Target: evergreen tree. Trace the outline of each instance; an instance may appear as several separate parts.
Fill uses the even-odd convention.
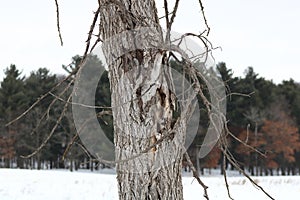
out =
[[[21,114],[25,109],[28,102],[28,98],[25,94],[24,85],[24,77],[21,77],[21,72],[17,69],[15,65],[11,65],[10,67],[5,70],[5,76],[3,82],[1,83],[0,94],[0,101],[2,104],[2,110],[0,113],[1,123],[6,124]],[[16,157],[17,153],[17,149],[18,147],[16,141],[18,141],[22,136],[24,128],[24,125],[22,121],[19,121],[10,126],[4,127],[0,134],[0,152],[1,156],[5,159],[5,167],[11,167],[12,159]]]
[[[25,149],[23,149],[21,155],[25,155],[29,154],[34,151],[40,146],[47,136],[52,127],[55,122],[56,116],[54,109],[58,109],[58,105],[57,104],[53,106],[53,109],[49,110],[48,116],[45,116],[45,113],[54,97],[49,96],[44,99],[36,106],[30,112],[25,118],[28,127],[26,137],[19,143],[23,143]],[[48,69],[44,68],[39,68],[38,70],[31,73],[29,77],[25,80],[25,84],[26,94],[29,98],[29,102],[28,106],[32,105],[42,95],[49,91],[57,82],[56,75],[51,75]],[[54,152],[48,151],[51,145],[47,145],[42,151],[37,153],[34,159],[37,163],[37,168],[41,169],[42,160],[49,160],[49,156],[54,154],[56,160],[58,155]]]

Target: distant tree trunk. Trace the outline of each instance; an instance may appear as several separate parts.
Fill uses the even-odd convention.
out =
[[[75,171],[79,171],[78,170],[80,166],[80,163],[76,158],[75,163]]]
[[[90,164],[90,170],[93,171],[94,169],[94,163],[91,159]]]
[[[262,176],[263,176],[263,168],[261,167],[259,167],[259,175]]]
[[[270,176],[273,176],[273,169],[271,168],[269,169],[270,173]]]
[[[251,173],[251,177],[252,176],[256,175],[254,173],[254,168],[251,164],[249,167],[249,172]]]
[[[178,126],[177,130],[173,137],[167,138],[161,143],[154,147],[149,151],[141,153],[172,129],[173,108],[172,105],[176,103],[172,96],[172,79],[170,71],[167,66],[163,66],[165,59],[165,55],[162,50],[157,48],[163,40],[162,32],[160,27],[154,0],[122,0],[120,5],[108,0],[99,0],[102,6],[101,15],[101,22],[100,26],[102,38],[104,41],[104,53],[109,64],[109,74],[111,89],[112,107],[114,123],[114,141],[116,149],[115,155],[117,160],[128,160],[124,162],[117,163],[117,175],[119,194],[119,200],[140,199],[161,199],[165,200],[174,199],[178,200],[183,199],[182,182],[181,178],[182,158],[182,145],[184,140],[185,124]],[[128,30],[143,28],[141,27],[152,27],[140,37],[133,32],[123,35],[122,39],[111,40],[115,35]],[[135,49],[118,56],[111,62],[111,56],[116,55],[134,44],[141,43],[147,43],[142,45],[154,48],[142,49]],[[141,154],[137,158],[129,159],[138,154]]]
[[[284,176],[286,175],[286,168],[282,166],[281,169],[281,175]]]
[[[295,176],[296,175],[296,171],[294,165],[291,169],[292,175]]]
[[[37,153],[37,169],[40,170],[41,168],[41,163],[42,165],[41,161],[40,156],[41,158],[40,153]]]
[[[73,172],[73,166],[74,168],[73,163],[74,162],[72,158],[70,160],[70,171]]]
[[[8,157],[6,160],[5,158],[5,163],[4,167],[6,168],[10,168],[10,159]]]
[[[53,169],[53,161],[54,160],[50,159],[50,169]]]
[[[24,159],[23,159],[19,157],[16,158],[17,164],[17,168],[24,169],[25,168],[24,165]]]

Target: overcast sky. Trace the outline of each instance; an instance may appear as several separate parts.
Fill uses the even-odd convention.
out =
[[[300,55],[300,0],[287,0],[283,1],[275,0],[203,0],[207,17],[211,30],[209,38],[214,45],[222,47],[222,51],[218,50],[214,52],[215,60],[227,62],[227,66],[233,70],[236,76],[242,76],[245,69],[249,66],[253,66],[255,71],[262,77],[272,80],[277,83],[292,78],[300,83],[300,63],[298,59]],[[0,80],[2,80],[4,69],[11,64],[16,64],[18,69],[22,70],[27,75],[40,67],[47,67],[54,73],[64,73],[61,64],[70,64],[72,56],[84,53],[85,42],[92,19],[97,6],[97,0],[59,0],[61,19],[61,29],[64,42],[64,47],[60,46],[56,25],[55,0],[49,0],[0,0],[1,4],[0,11]],[[181,0],[177,20],[174,25],[174,31],[181,32],[202,32],[205,27],[201,15],[197,0]],[[162,11],[162,0],[158,0],[158,8]]]

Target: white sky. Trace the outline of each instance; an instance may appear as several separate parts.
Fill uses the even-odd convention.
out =
[[[273,80],[277,83],[290,78],[300,82],[300,66],[298,58],[300,54],[300,0],[287,0],[283,1],[275,0],[203,0],[208,22],[211,28],[211,32],[209,38],[215,46],[221,46],[223,51],[217,50],[214,54],[216,60],[226,62],[228,67],[234,70],[236,76],[242,76],[245,69],[249,66],[253,66],[255,71],[261,76]],[[60,46],[56,25],[56,9],[54,0],[29,0],[25,1],[15,0],[0,0],[0,80],[3,80],[3,70],[11,64],[16,64],[18,69],[23,70],[24,74],[28,75],[30,71],[43,67],[47,67],[54,73],[64,73],[61,64],[69,64],[73,56],[84,52],[86,38],[97,4],[97,0],[58,0],[60,6],[61,28],[64,43],[64,47]],[[181,32],[202,32],[205,27],[200,12],[197,0],[181,0],[177,20],[174,25],[174,31]],[[158,0],[158,8],[162,8],[162,0]]]

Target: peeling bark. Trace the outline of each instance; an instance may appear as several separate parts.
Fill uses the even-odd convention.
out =
[[[183,199],[181,177],[181,167],[183,152],[185,124],[179,124],[175,127],[171,126],[175,104],[172,92],[174,88],[169,67],[164,65],[166,56],[163,50],[158,48],[163,40],[162,32],[159,23],[154,0],[122,0],[118,1],[106,0],[100,0],[101,9],[100,14],[100,29],[104,42],[103,49],[109,68],[114,125],[114,141],[116,149],[115,155],[117,160],[127,160],[117,164],[117,177],[120,200],[135,199],[161,199],[165,200],[174,199],[178,200]],[[174,137],[167,138],[145,153],[141,153],[170,131],[176,132]],[[140,34],[130,30],[141,30],[147,30]],[[132,160],[134,155],[140,155]]]

